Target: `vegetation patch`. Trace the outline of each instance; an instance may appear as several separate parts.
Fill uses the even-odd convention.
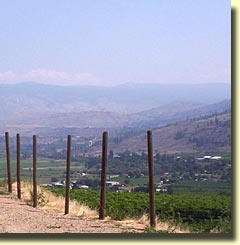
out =
[[[220,195],[200,194],[186,193],[170,194],[172,195],[156,193],[155,200],[156,210],[156,214],[159,220],[171,223],[189,229],[194,232],[210,232],[215,231],[223,233],[231,233],[231,197],[227,195]],[[146,193],[125,193],[107,192],[106,199],[106,215],[115,220],[123,220],[127,218],[139,218],[145,213],[149,213],[149,195]],[[80,190],[75,189],[70,191],[70,198],[85,204],[91,208],[98,210],[99,208],[100,192],[93,190]],[[51,188],[50,190],[57,196],[63,196],[65,191],[61,189],[55,189]]]

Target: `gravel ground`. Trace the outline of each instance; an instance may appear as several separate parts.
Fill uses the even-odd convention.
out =
[[[75,217],[71,217],[67,215],[59,214],[42,210],[38,208],[34,208],[28,205],[24,202],[11,195],[7,195],[3,194],[5,195],[0,195],[0,233],[107,233],[140,232],[144,232],[145,228],[144,225],[135,226],[127,224],[123,224],[116,221],[101,221],[96,218]]]

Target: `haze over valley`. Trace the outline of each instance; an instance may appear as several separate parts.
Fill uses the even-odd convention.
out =
[[[231,87],[227,84],[207,84],[189,85],[185,84],[179,85],[169,85],[145,84],[147,85],[125,84],[120,86],[108,87],[84,86],[67,86],[45,85],[37,83],[30,82],[14,85],[0,85],[0,98],[1,102],[0,115],[0,126],[3,131],[10,127],[15,128],[21,131],[23,128],[31,130],[35,128],[44,127],[56,128],[61,127],[74,127],[83,128],[87,127],[100,128],[117,128],[127,126],[156,126],[171,122],[173,120],[180,120],[187,117],[209,114],[222,111],[230,108]]]

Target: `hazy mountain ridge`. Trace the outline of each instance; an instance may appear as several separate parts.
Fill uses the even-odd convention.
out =
[[[75,113],[55,113],[51,112],[35,113],[22,113],[4,123],[0,123],[2,130],[7,130],[19,132],[29,132],[34,133],[41,132],[43,128],[45,133],[49,132],[53,132],[53,129],[61,131],[69,131],[70,128],[75,128],[74,132],[77,132],[77,129],[93,129],[104,129],[106,128],[114,130],[121,130],[126,131],[126,128],[136,131],[153,128],[189,118],[210,115],[216,113],[231,112],[230,101],[228,100],[213,105],[197,107],[198,108],[189,110],[186,106],[179,112],[175,112],[171,111],[167,114],[167,108],[165,111],[161,105],[159,112],[156,107],[153,114],[151,114],[152,110],[146,111],[144,113],[130,114],[124,114],[109,112],[90,111]],[[168,104],[166,108],[170,106]]]
[[[171,103],[174,101],[190,101],[196,103],[212,104],[222,100],[231,98],[231,86],[228,84],[200,84],[194,85],[178,84],[174,85],[158,84],[141,84],[137,85],[127,84],[119,86],[111,87],[83,86],[67,86],[47,85],[30,82],[12,85],[0,84],[0,97],[2,104],[0,111],[0,115],[9,116],[23,111],[36,112],[40,111],[65,112],[79,112],[92,110],[99,111],[108,111],[127,114],[140,112]]]
[[[142,125],[147,125],[153,127],[162,125],[178,121],[183,120],[187,118],[192,118],[209,115],[217,113],[230,112],[231,110],[231,101],[229,100],[224,100],[214,104],[208,105],[202,105],[194,103],[184,102],[178,102],[178,105],[174,106],[177,103],[170,104],[166,106],[165,110],[163,110],[161,106],[159,112],[158,108],[157,108],[147,111],[140,113],[144,116],[145,114],[144,120],[142,120]]]
[[[186,119],[188,117],[195,117],[217,113],[231,110],[231,104],[229,99],[213,104],[207,104],[203,97],[201,102],[191,101],[189,91],[189,85],[182,85],[185,89],[185,100],[181,100],[182,95],[179,90],[175,92],[175,97],[177,101],[172,100],[166,104],[161,105],[159,95],[163,91],[159,88],[164,88],[165,97],[174,93],[171,89],[174,85],[146,85],[132,86],[128,84],[124,86],[108,87],[99,87],[81,86],[83,87],[70,86],[64,87],[52,85],[46,85],[34,83],[24,83],[15,85],[0,85],[0,97],[1,101],[0,114],[0,129],[23,132],[31,132],[38,131],[42,128],[45,133],[47,128],[51,129],[72,128],[113,128],[118,129],[126,127],[141,128],[139,129],[151,128]],[[210,88],[220,92],[224,86],[224,95],[219,92],[223,98],[228,98],[228,94],[230,87],[225,84],[220,84],[220,87],[211,85],[190,85],[191,88],[195,90],[200,87],[205,89]],[[128,110],[135,109],[134,113],[126,113],[127,103],[132,108]],[[146,108],[138,113],[139,107]],[[141,100],[144,106],[135,102]],[[166,92],[167,87],[170,92]],[[149,92],[149,97],[145,95]]]

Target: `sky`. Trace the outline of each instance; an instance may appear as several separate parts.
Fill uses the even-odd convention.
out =
[[[0,0],[0,83],[18,83],[28,81],[62,85],[97,85],[112,86],[125,83],[230,83],[231,75],[231,0],[91,0]]]

